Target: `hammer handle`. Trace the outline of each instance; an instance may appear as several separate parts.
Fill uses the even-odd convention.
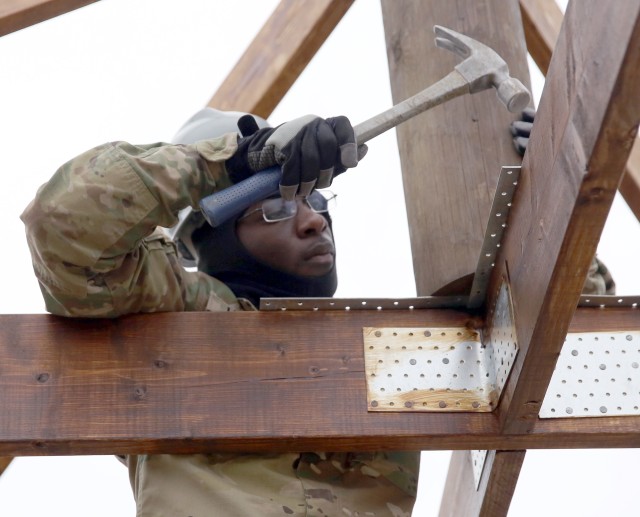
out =
[[[355,126],[354,131],[357,145],[361,145],[375,137],[422,112],[463,94],[469,91],[468,83],[458,72],[454,70],[435,84],[387,110]],[[206,220],[214,227],[241,213],[254,203],[262,200],[278,192],[281,173],[280,167],[272,167],[257,173],[245,180],[210,196],[203,198],[200,202],[200,208]]]
[[[468,93],[469,89],[468,82],[454,69],[446,76],[431,86],[385,111],[355,126],[354,130],[357,144],[361,145],[392,128],[431,108],[463,94]]]

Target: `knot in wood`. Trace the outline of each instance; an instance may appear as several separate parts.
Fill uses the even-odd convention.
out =
[[[134,388],[134,398],[138,400],[144,399],[146,395],[147,391],[146,387],[144,386],[139,386]]]

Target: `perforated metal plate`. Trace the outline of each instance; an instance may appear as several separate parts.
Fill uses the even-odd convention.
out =
[[[567,336],[540,411],[540,418],[594,417],[632,415],[640,415],[640,332],[620,331],[603,333],[571,333]]]
[[[502,282],[495,306],[489,317],[488,334],[484,340],[495,374],[495,387],[501,392],[507,380],[519,349],[514,322],[512,303],[508,283]]]
[[[368,405],[369,411],[461,411],[484,412],[492,411],[496,406],[517,352],[517,345],[514,336],[507,285],[501,289],[493,322],[491,335],[483,345],[479,330],[462,327],[404,328],[385,328],[367,327],[363,329]]]
[[[262,298],[260,302],[260,310],[266,311],[281,310],[347,310],[402,310],[448,308],[462,308],[467,306],[468,296],[425,296],[410,298],[302,298]]]
[[[416,411],[491,411],[492,398],[496,397],[491,391],[490,373],[483,368],[487,362],[478,331],[465,328],[379,328],[365,327],[363,331],[365,347],[365,367],[367,378],[369,409],[373,411],[398,411],[404,409]]]
[[[482,474],[488,451],[486,450],[470,450],[470,458],[472,465],[472,469],[474,477],[475,485],[476,490],[478,490],[480,483]]]
[[[630,307],[636,309],[640,306],[640,296],[626,296],[604,295],[595,296],[593,295],[580,295],[579,307],[597,307],[602,308],[625,307]]]
[[[489,218],[485,232],[482,248],[477,265],[469,298],[468,307],[473,308],[480,307],[486,298],[486,291],[492,270],[494,266],[504,232],[507,226],[507,219],[518,183],[521,167],[509,167],[503,166],[501,170],[493,200]]]

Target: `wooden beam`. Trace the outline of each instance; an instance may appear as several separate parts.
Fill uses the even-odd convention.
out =
[[[543,399],[609,210],[637,132],[640,114],[637,92],[640,86],[640,72],[636,66],[640,56],[640,0],[611,4],[587,0],[570,4],[552,60],[510,216],[509,228],[503,241],[503,252],[494,272],[494,294],[504,278],[510,282],[520,351],[505,391],[500,409],[500,417],[506,432],[526,432],[534,426]],[[606,27],[599,22],[606,17]]]
[[[563,15],[555,0],[520,0],[520,4],[528,50],[533,59],[544,75],[547,73],[552,53],[560,31]],[[619,191],[638,220],[640,220],[640,143],[636,140],[628,160],[625,173],[619,186]]]
[[[520,5],[525,36],[528,51],[542,73],[546,76],[551,58],[562,24],[563,14],[555,0],[520,0]]]
[[[5,35],[30,26],[60,15],[95,2],[96,0],[3,0],[0,4],[0,37]]]
[[[264,117],[268,117],[352,4],[354,0],[315,0],[311,2],[302,2],[295,0],[282,0],[278,6],[207,105],[222,110],[235,110],[246,111]]]
[[[12,457],[2,456],[0,456],[0,476],[6,470],[12,461],[13,459]]]
[[[507,516],[510,504],[524,459],[526,451],[498,451],[492,450],[487,453],[479,485],[477,489],[471,466],[471,460],[469,451],[454,451],[451,462],[442,500],[443,502],[439,513],[440,517],[457,517],[467,515],[485,515],[493,517]]]
[[[420,294],[429,294],[475,270],[501,165],[520,164],[521,158],[515,153],[509,134],[509,123],[517,117],[502,106],[492,89],[481,93],[460,97],[400,125],[397,131],[417,287]],[[462,32],[496,49],[508,64],[512,75],[529,84],[525,45],[517,2],[463,1],[396,2],[382,1],[393,101],[398,102],[418,92],[448,74],[462,60],[450,52],[435,47],[432,26],[437,23]]]
[[[622,180],[619,186],[619,191],[638,220],[640,221],[640,143],[637,138],[631,151]]]
[[[208,451],[385,450],[640,447],[640,417],[540,420],[531,433],[502,435],[496,413],[376,413],[367,411],[362,332],[363,326],[430,327],[475,324],[475,320],[463,312],[436,310],[408,311],[346,311],[242,313],[173,313],[131,316],[115,320],[77,320],[44,315],[0,315],[0,455],[112,454],[141,453],[188,453]],[[584,309],[573,330],[584,331],[608,327],[640,330],[640,311],[629,309]],[[224,406],[224,419],[216,417]]]
[[[392,313],[394,325],[424,326],[426,314],[418,311],[378,312],[341,312],[303,313],[288,312],[221,314],[185,313],[133,316],[115,320],[72,320],[47,316],[0,316],[1,355],[0,366],[0,443],[0,454],[10,454],[4,447],[13,441],[13,453],[32,454],[41,449],[60,452],[65,449],[77,451],[101,445],[114,452],[132,447],[167,452],[220,446],[249,451],[261,448],[316,450],[317,444],[331,445],[330,450],[361,444],[381,443],[381,434],[397,433],[396,447],[407,437],[406,425],[426,421],[425,415],[382,415],[368,414],[364,370],[362,326],[383,326]],[[430,321],[435,325],[464,325],[472,319],[466,314],[448,311],[435,311]],[[495,417],[487,414],[479,428],[496,431]],[[455,426],[462,435],[469,426],[464,417]],[[224,406],[225,419],[211,418]]]
[[[418,294],[442,293],[459,283],[459,279],[475,271],[500,167],[520,163],[520,157],[514,152],[508,130],[510,121],[516,118],[497,102],[495,91],[490,91],[457,99],[412,120],[397,128],[417,290]],[[502,2],[484,1],[450,1],[396,2],[388,0],[382,3],[392,88],[394,102],[398,102],[433,83],[450,72],[461,59],[434,46],[431,28],[436,24],[444,25],[472,37],[496,50],[508,63],[511,74],[530,85],[520,10],[517,1]],[[458,486],[471,476],[469,464],[461,459],[467,452],[454,452],[442,506],[443,513],[452,504],[445,500],[454,494],[458,501],[469,499],[476,502],[465,507],[470,512],[457,515],[493,515],[485,512],[485,508],[508,507],[512,495],[498,489],[508,484],[501,478],[502,470],[488,476],[488,481],[478,493],[471,486],[459,493]],[[512,457],[510,472],[519,473],[524,453],[504,453],[499,456],[505,466]],[[502,499],[483,502],[501,495]],[[516,476],[509,485],[515,488]]]

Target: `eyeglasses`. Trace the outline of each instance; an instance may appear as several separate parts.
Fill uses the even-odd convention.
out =
[[[267,199],[263,201],[262,206],[244,214],[237,221],[241,221],[256,212],[261,211],[265,222],[272,223],[282,221],[293,218],[297,213],[298,201],[304,201],[311,210],[316,213],[326,213],[336,205],[336,195],[329,191],[321,192],[315,190],[308,196],[304,197],[300,196],[291,201],[286,201],[280,197]]]

